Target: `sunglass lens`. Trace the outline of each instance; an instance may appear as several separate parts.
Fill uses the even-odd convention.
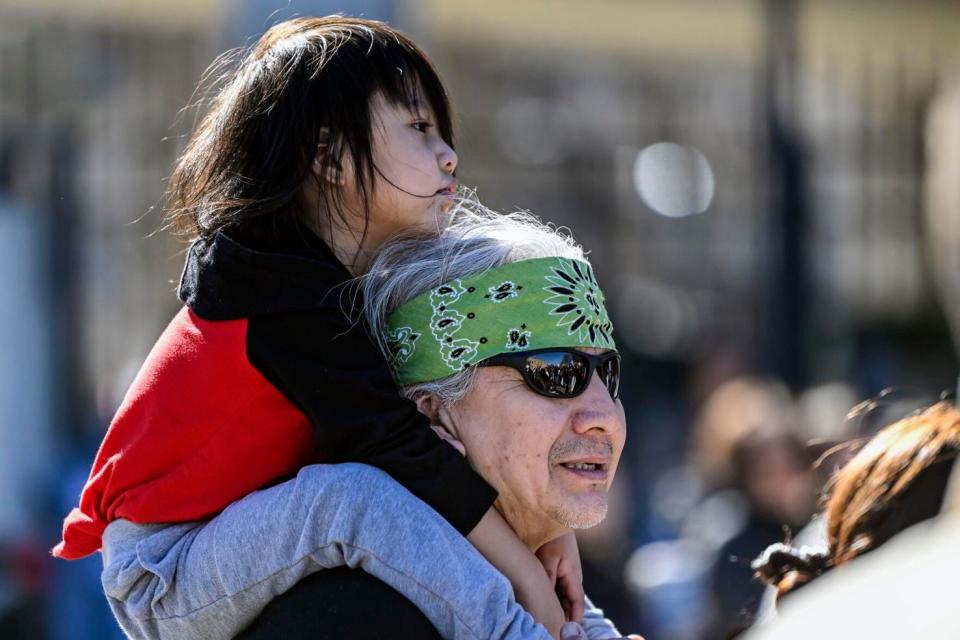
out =
[[[527,380],[536,391],[552,397],[567,397],[575,395],[581,392],[588,381],[590,373],[590,366],[587,360],[572,353],[559,351],[538,353],[529,357],[526,363]]]
[[[598,372],[602,380],[605,384],[612,399],[617,399],[619,394],[620,378],[620,357],[614,354],[600,365]]]

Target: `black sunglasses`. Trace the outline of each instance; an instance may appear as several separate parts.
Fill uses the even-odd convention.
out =
[[[614,351],[598,355],[589,354],[573,348],[549,348],[522,352],[500,354],[482,361],[478,366],[508,366],[520,372],[526,384],[536,393],[551,398],[573,398],[583,393],[587,389],[595,369],[606,387],[612,399],[616,400],[619,393],[621,362],[620,355]]]

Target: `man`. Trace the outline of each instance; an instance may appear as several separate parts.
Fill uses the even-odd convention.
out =
[[[499,493],[495,506],[532,552],[576,529],[595,526],[606,516],[607,496],[625,441],[625,417],[618,398],[620,365],[602,295],[581,248],[571,240],[525,215],[500,216],[481,210],[459,212],[459,218],[438,238],[417,238],[396,242],[383,249],[366,280],[367,321],[382,341],[403,394],[416,401],[419,409],[431,418],[435,430],[464,452],[470,463]],[[405,597],[360,571],[339,569],[317,572],[277,599],[240,638],[441,637]],[[594,609],[585,616],[585,631],[590,638],[620,637],[618,632]],[[441,594],[446,589],[470,589],[470,576],[458,576],[448,584],[423,585]],[[568,568],[554,567],[554,577]]]

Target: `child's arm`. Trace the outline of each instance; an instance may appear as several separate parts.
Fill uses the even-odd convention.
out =
[[[603,611],[598,608],[585,596],[582,585],[583,577],[578,547],[575,534],[571,532],[542,546],[536,554],[546,570],[550,579],[556,586],[557,591],[564,603],[568,618],[581,623],[587,637],[591,640],[604,640],[622,637],[612,621],[606,618]]]
[[[583,622],[585,596],[582,583],[583,579],[580,557],[575,534],[571,532],[545,544],[535,554],[546,570],[550,584],[554,585],[567,619],[578,622]]]
[[[174,525],[138,525],[122,521],[111,524],[104,538],[105,569],[101,578],[112,609],[129,637],[156,640],[215,640],[232,638],[255,618],[271,600],[314,571],[344,565],[366,571],[400,592],[422,611],[444,637],[473,640],[492,638],[549,640],[550,636],[514,599],[510,583],[437,513],[415,498],[383,472],[364,464],[306,466],[295,479],[240,499],[209,522]],[[535,559],[530,573],[546,575]]]
[[[534,619],[544,625],[554,637],[559,637],[560,628],[565,621],[564,614],[544,566],[536,558],[522,543],[507,523],[495,509],[491,508],[468,536],[468,540],[498,569],[509,579],[514,588],[517,600],[533,615]]]

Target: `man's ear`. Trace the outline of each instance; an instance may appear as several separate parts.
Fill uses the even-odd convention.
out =
[[[419,411],[430,419],[431,423],[436,424],[440,424],[440,403],[432,394],[421,394],[415,398],[415,402]]]
[[[337,158],[327,158],[331,148],[329,130],[327,127],[322,127],[320,131],[318,142],[311,169],[316,178],[336,186],[344,186],[346,181],[341,164]]]
[[[415,399],[418,410],[430,419],[431,427],[441,438],[449,443],[463,455],[465,455],[465,447],[455,434],[455,428],[452,418],[449,413],[433,395],[427,394],[422,394]]]

